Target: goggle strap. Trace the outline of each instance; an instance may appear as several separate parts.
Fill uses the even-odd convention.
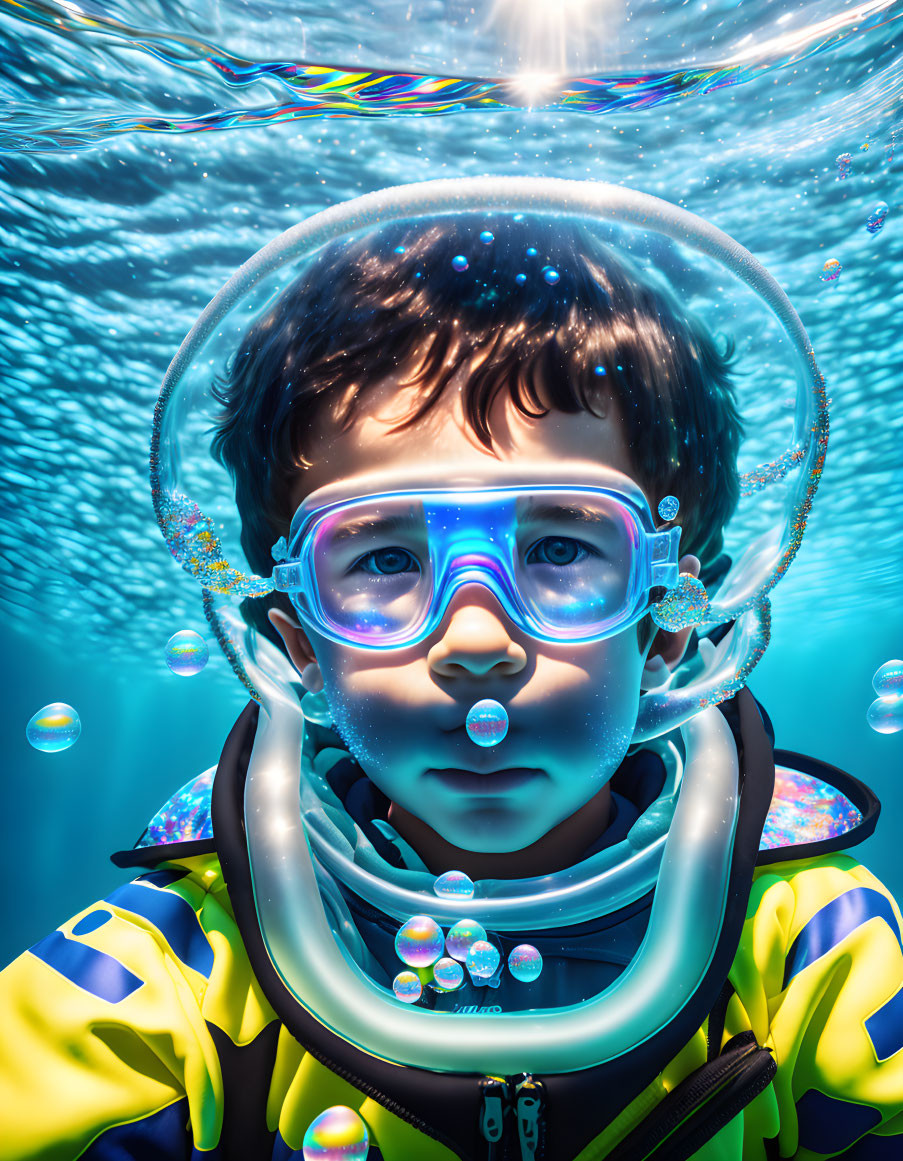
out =
[[[651,583],[652,587],[663,586],[670,589],[677,583],[678,575],[679,546],[681,530],[678,526],[667,530],[650,534],[648,540],[651,552]]]

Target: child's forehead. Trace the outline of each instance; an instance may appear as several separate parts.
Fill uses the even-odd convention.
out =
[[[524,416],[507,396],[498,398],[490,414],[493,448],[483,446],[464,414],[459,392],[451,394],[410,427],[398,427],[411,403],[403,398],[404,391],[376,388],[362,400],[360,410],[345,431],[322,423],[311,448],[311,465],[302,472],[292,492],[293,508],[307,498],[323,501],[401,488],[471,487],[549,482],[585,483],[617,486],[621,491],[645,494],[636,474],[617,408],[609,405],[602,414],[551,412],[540,417]]]

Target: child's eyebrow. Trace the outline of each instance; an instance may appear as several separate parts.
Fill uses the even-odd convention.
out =
[[[548,520],[554,521],[564,519],[574,522],[604,526],[612,525],[611,518],[605,514],[579,505],[571,504],[559,504],[546,502],[530,501],[525,512],[519,518],[519,522],[527,523]]]
[[[403,515],[385,516],[362,516],[345,522],[331,534],[330,540],[334,547],[367,533],[384,534],[402,531],[424,532],[424,519],[412,513]]]

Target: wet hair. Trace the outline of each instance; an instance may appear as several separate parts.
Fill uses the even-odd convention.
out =
[[[415,389],[415,405],[398,427],[413,426],[435,405],[472,355],[482,356],[461,387],[465,419],[482,445],[493,448],[492,403],[505,393],[525,416],[539,417],[551,411],[599,413],[603,399],[614,399],[637,478],[654,508],[669,493],[680,499],[681,551],[700,557],[704,577],[720,570],[722,531],[738,500],[737,453],[742,433],[732,385],[733,343],[719,342],[681,305],[670,286],[639,269],[629,257],[575,223],[472,214],[448,216],[386,226],[361,238],[328,246],[250,327],[214,388],[223,409],[213,439],[214,453],[232,474],[242,525],[242,547],[253,570],[268,576],[272,569],[271,547],[288,529],[293,513],[291,498],[300,472],[316,459],[315,438],[324,417],[347,430],[369,389],[391,376]],[[244,616],[275,641],[265,613],[273,605],[292,610],[283,593],[245,603]]]

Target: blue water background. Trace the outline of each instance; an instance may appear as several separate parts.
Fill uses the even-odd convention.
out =
[[[859,853],[898,894],[903,893],[903,735],[878,736],[865,724],[873,671],[887,658],[903,656],[900,508],[903,495],[903,324],[903,144],[887,157],[901,116],[900,5],[890,5],[871,30],[732,87],[605,116],[538,110],[470,111],[444,117],[314,120],[201,133],[126,132],[106,137],[96,124],[269,106],[276,98],[254,86],[227,90],[207,71],[178,69],[134,46],[126,50],[89,35],[60,36],[17,19],[11,7],[0,7],[0,93],[5,101],[0,315],[3,384],[0,412],[4,514],[0,543],[4,696],[0,726],[3,761],[0,868],[7,886],[0,960],[5,961],[125,877],[106,862],[109,851],[130,845],[166,796],[215,760],[245,695],[218,652],[196,678],[177,678],[163,664],[162,645],[177,628],[205,629],[197,594],[166,553],[153,522],[144,466],[155,393],[168,361],[198,312],[236,266],[276,234],[317,208],[393,182],[482,173],[535,173],[618,182],[680,202],[733,234],[774,272],[802,315],[828,380],[833,424],[827,469],[801,555],[776,593],[773,643],[750,683],[776,723],[779,745],[826,759],[870,783],[885,805],[878,833]],[[239,4],[143,5],[90,7],[142,26],[202,37],[256,61],[305,59],[495,76],[516,68],[536,46],[470,20],[451,3],[384,6],[377,21],[363,5],[265,8]],[[607,8],[580,40],[559,45],[569,66],[639,74],[655,65],[722,63],[742,43],[754,47],[851,9],[840,4],[740,6],[691,3]],[[78,744],[63,754],[39,754],[25,743],[24,724],[40,706],[59,699],[77,706],[84,728]],[[892,207],[881,235],[867,235],[864,220],[879,199]],[[817,278],[829,256],[845,265],[836,285]],[[853,174],[838,182],[834,158],[851,152]],[[72,130],[72,148],[61,148],[59,127]]]

